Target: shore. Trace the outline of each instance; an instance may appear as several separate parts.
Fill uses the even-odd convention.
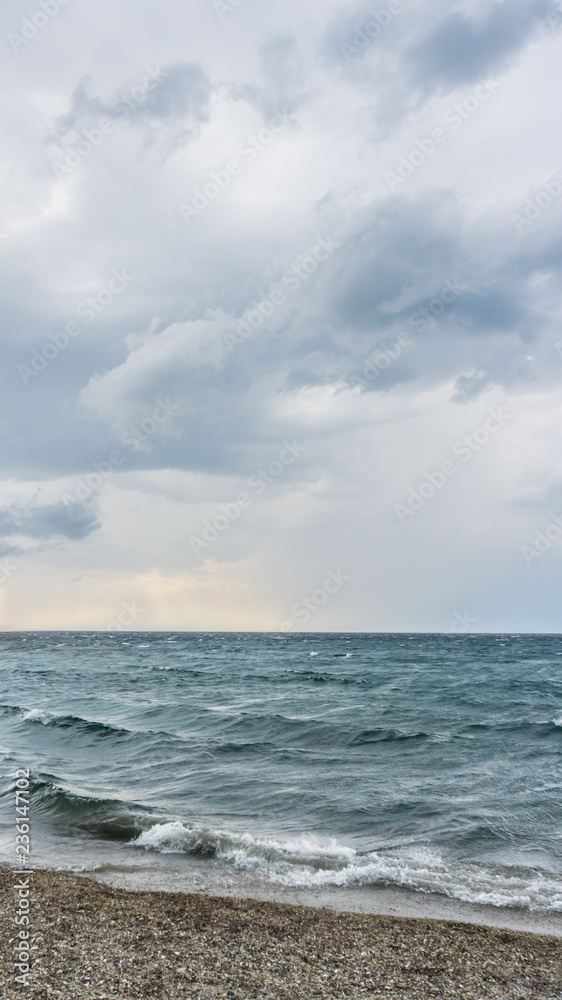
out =
[[[13,872],[3,868],[0,901],[4,982],[0,989],[1,1000],[14,1000],[23,996],[80,1000],[147,998],[154,1000],[301,1000],[369,997],[390,1000],[425,1000],[429,998],[464,1000],[558,1000],[562,991],[562,959],[559,938],[452,922],[345,913],[278,903],[177,893],[137,892],[114,888],[81,876],[43,871],[31,873],[32,960],[29,989],[12,980],[16,898]]]

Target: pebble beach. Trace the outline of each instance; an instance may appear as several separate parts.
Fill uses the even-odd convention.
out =
[[[16,1000],[24,996],[68,1000],[126,1000],[130,998],[216,1000],[337,1000],[367,997],[377,1000],[558,1000],[562,995],[562,946],[559,938],[453,922],[344,913],[289,904],[178,893],[130,891],[101,884],[83,876],[38,870],[31,874],[32,960],[28,988],[16,983],[12,974],[15,937],[13,872],[3,868],[1,902],[3,984],[0,988],[0,1000]]]

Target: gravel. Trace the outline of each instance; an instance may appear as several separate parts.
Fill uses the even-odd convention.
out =
[[[13,872],[2,870],[0,902],[2,965],[7,972],[0,987],[1,1000],[27,997],[71,1000],[123,1000],[127,998],[219,1000],[354,1000],[367,997],[376,1000],[556,1000],[562,998],[562,946],[559,938],[451,922],[344,913],[286,904],[175,893],[130,891],[109,887],[82,876],[42,871],[33,871],[31,902],[33,942],[29,989],[13,979],[16,897]]]

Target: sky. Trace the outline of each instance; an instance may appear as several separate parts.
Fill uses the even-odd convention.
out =
[[[2,8],[0,265],[2,270],[2,439],[0,479],[0,629],[543,632],[561,631],[562,471],[560,460],[562,356],[562,147],[557,98],[562,80],[562,7],[557,0],[389,0],[379,3],[296,0],[267,4],[253,0],[122,0],[7,0]]]

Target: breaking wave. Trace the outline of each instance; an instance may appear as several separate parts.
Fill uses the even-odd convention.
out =
[[[61,787],[56,778],[32,778],[29,791],[34,815],[52,823],[60,833],[72,836],[84,834],[101,839],[127,842],[154,823],[155,811],[151,809],[134,802],[129,803],[119,798],[97,797]]]
[[[466,902],[501,907],[518,907],[538,912],[562,912],[562,878],[546,872],[512,866],[499,866],[445,859],[438,851],[425,847],[411,847],[405,850],[381,850],[362,853],[333,839],[326,841],[307,835],[285,840],[259,839],[247,833],[241,835],[202,828],[192,828],[177,821],[156,824],[143,832],[132,842],[132,846],[164,853],[182,853],[212,857],[265,877],[268,881],[293,888],[308,888],[366,886],[396,886],[426,893],[436,893]]]

